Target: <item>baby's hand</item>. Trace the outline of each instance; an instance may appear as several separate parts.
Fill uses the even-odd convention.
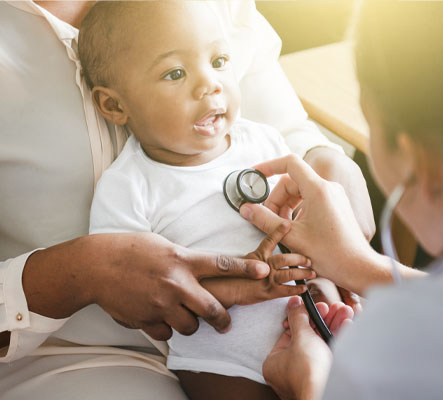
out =
[[[233,305],[246,305],[253,304],[280,297],[286,297],[296,295],[303,293],[306,289],[306,285],[284,285],[284,283],[296,280],[311,279],[315,278],[315,272],[308,268],[310,265],[310,260],[303,256],[298,254],[282,254],[272,255],[273,250],[290,229],[290,224],[282,224],[272,233],[266,237],[255,251],[245,256],[245,258],[252,259],[257,259],[268,263],[270,267],[270,274],[265,278],[256,280],[242,279],[207,279],[200,282],[208,290],[227,308]],[[283,268],[291,265],[301,266],[306,268]]]

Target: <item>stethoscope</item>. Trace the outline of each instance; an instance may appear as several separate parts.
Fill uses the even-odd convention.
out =
[[[400,201],[404,193],[406,188],[404,184],[400,184],[395,187],[393,191],[388,198],[381,214],[380,224],[381,234],[381,243],[384,254],[388,256],[391,262],[392,272],[392,276],[394,283],[400,283],[402,279],[397,263],[399,260],[393,241],[391,223],[393,214],[396,207]]]
[[[238,212],[242,204],[247,203],[263,203],[267,198],[270,192],[269,184],[266,178],[260,171],[253,169],[245,169],[231,172],[226,178],[224,182],[223,189],[224,195],[228,203],[234,210]],[[328,343],[333,336],[321,316],[316,306],[308,288],[301,296],[310,317],[324,341]],[[282,253],[290,253],[290,250],[279,242],[279,247]],[[306,280],[296,280],[295,284],[306,284]],[[299,268],[295,266],[290,266],[290,268]]]

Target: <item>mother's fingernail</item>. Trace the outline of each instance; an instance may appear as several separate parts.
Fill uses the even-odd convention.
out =
[[[259,276],[266,276],[269,274],[270,270],[270,268],[268,264],[262,263],[258,263],[260,264],[256,264],[256,271]]]
[[[232,323],[230,323],[227,328],[224,329],[219,331],[220,333],[225,334],[223,333],[227,333],[231,330],[232,326]]]
[[[240,209],[240,215],[244,218],[248,220],[250,220],[252,217],[252,211],[249,207],[248,205],[243,205]]]

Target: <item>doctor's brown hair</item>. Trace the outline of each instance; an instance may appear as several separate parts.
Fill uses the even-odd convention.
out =
[[[441,157],[443,153],[443,2],[436,1],[363,0],[359,10],[355,34],[357,40],[356,47],[356,62],[358,79],[363,93],[370,96],[381,115],[384,126],[384,133],[389,146],[395,149],[397,134],[406,133],[416,143],[430,153]]]

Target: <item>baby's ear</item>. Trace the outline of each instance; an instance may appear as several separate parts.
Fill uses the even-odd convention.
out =
[[[95,105],[103,117],[117,125],[125,125],[128,119],[128,116],[124,109],[122,108],[120,103],[118,94],[115,90],[99,86],[97,86],[92,89],[92,95],[93,101]]]

